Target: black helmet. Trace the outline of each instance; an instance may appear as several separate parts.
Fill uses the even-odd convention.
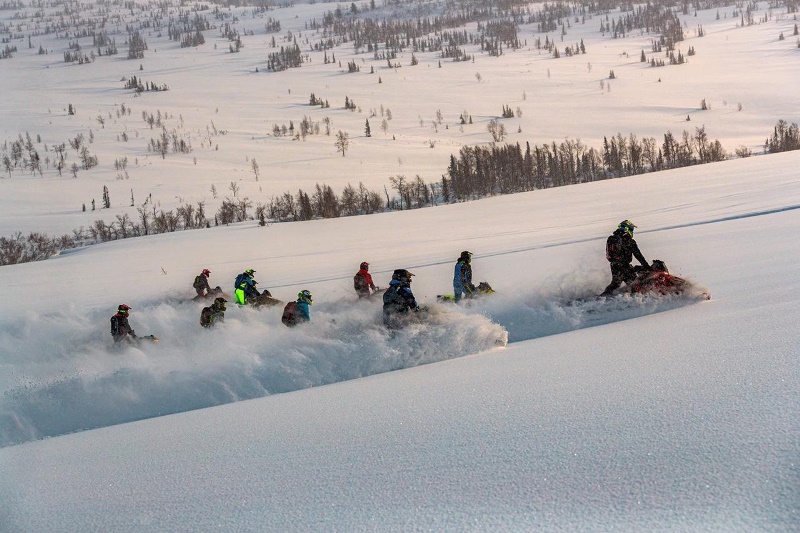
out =
[[[462,251],[459,260],[462,260],[466,262],[470,262],[471,260],[472,252],[466,251]]]
[[[398,269],[393,272],[392,279],[406,283],[411,283],[411,278],[415,274],[410,273],[407,269]]]
[[[213,305],[219,309],[224,310],[222,311],[226,310],[226,305],[224,304],[228,301],[225,298],[221,297],[217,297],[214,301]]]
[[[369,266],[369,263],[367,262],[362,262],[360,265],[360,269],[363,270],[368,270]]]

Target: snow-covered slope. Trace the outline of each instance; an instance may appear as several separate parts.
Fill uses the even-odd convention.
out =
[[[307,224],[251,225],[95,246],[52,261],[4,269],[8,290],[3,321],[4,376],[3,417],[6,439],[27,438],[343,380],[336,384],[7,447],[1,450],[3,521],[13,531],[96,529],[130,531],[233,529],[242,530],[718,530],[790,531],[798,514],[798,439],[800,274],[796,271],[799,192],[796,156],[789,153],[605,183],[535,193],[447,207],[323,223],[304,233],[320,246],[299,247],[294,233]],[[414,289],[424,303],[448,289],[452,262],[463,247],[474,251],[476,276],[490,281],[499,292],[479,305],[447,311],[447,335],[388,338],[376,330],[377,310],[347,304],[352,264],[370,259],[382,284],[392,267],[409,267],[417,274]],[[661,258],[676,272],[713,290],[710,303],[633,301],[626,310],[581,312],[559,303],[581,291],[599,290],[607,281],[602,238],[622,212],[641,226],[637,239],[648,259]],[[304,330],[286,330],[275,313],[232,309],[224,329],[205,335],[196,324],[199,306],[176,301],[189,294],[190,274],[209,265],[214,282],[252,265],[278,297],[287,298],[304,286],[316,294],[311,325]],[[121,352],[108,351],[106,320],[120,299],[132,304],[134,327],[163,337],[159,346]],[[505,328],[513,342],[507,348],[481,352],[480,334],[494,331],[493,322]],[[208,257],[238,254],[238,262],[200,263],[199,234]],[[463,355],[458,359],[352,380],[358,376]],[[54,300],[39,279],[66,278]],[[357,230],[373,246],[355,248],[351,241]]]
[[[254,222],[130,239],[70,250],[50,260],[0,268],[0,533],[54,531],[796,531],[800,522],[800,269],[800,152],[791,152],[425,209],[261,227]],[[561,18],[559,29],[543,35],[535,22],[517,27],[525,46],[492,58],[475,42],[464,47],[475,61],[443,61],[438,52],[399,53],[396,66],[348,43],[313,51],[323,36],[313,26],[337,4],[311,0],[273,9],[134,3],[4,5],[0,12],[1,53],[15,45],[13,57],[0,59],[0,161],[23,142],[22,159],[39,154],[43,172],[0,168],[0,236],[37,231],[58,234],[121,217],[203,203],[210,220],[226,196],[267,204],[273,196],[326,183],[338,193],[348,183],[391,194],[391,176],[438,183],[462,145],[490,145],[489,122],[500,119],[509,143],[540,145],[569,139],[599,149],[604,137],[618,134],[661,142],[666,131],[690,141],[700,130],[730,151],[759,153],[778,119],[798,123],[796,16],[785,6],[764,2],[679,13],[685,39],[675,47],[689,62],[653,68],[638,59],[667,59],[651,49],[657,34],[635,31],[620,36],[599,28],[631,12]],[[697,298],[631,298],[573,303],[602,290],[610,278],[603,252],[605,238],[624,217],[635,221],[642,251],[714,295],[710,302]],[[192,279],[205,267],[226,291],[246,267],[278,298],[290,301],[302,288],[313,291],[312,323],[293,330],[280,325],[279,310],[229,309],[223,327],[207,332],[198,325],[201,304],[190,302]],[[369,261],[377,284],[385,287],[394,268],[410,268],[416,297],[431,310],[429,322],[391,335],[380,325],[380,302],[358,305],[350,284],[360,261]],[[451,291],[452,265],[464,249],[474,252],[475,277],[496,288],[494,296],[462,306],[436,304],[436,295]],[[88,54],[91,36],[75,37],[91,16],[100,16],[121,52],[81,65],[62,61],[78,42]],[[161,343],[116,351],[109,340],[109,317],[121,302],[132,306],[131,322],[138,334],[158,334]],[[214,21],[203,45],[183,49],[161,26],[192,10]],[[360,15],[399,21],[438,13],[436,2],[376,2],[375,10],[359,4]],[[301,68],[268,73],[267,56],[297,39],[309,59]],[[127,28],[147,20],[145,58],[125,60]],[[150,142],[165,132],[191,143],[192,152],[157,154]],[[321,129],[303,139],[274,131],[307,118]],[[557,57],[534,43],[546,38],[561,50],[584,40],[587,53]],[[133,75],[171,90],[136,94],[122,85]],[[69,7],[69,34],[40,31]],[[245,46],[234,54],[221,30],[230,21]],[[82,169],[77,138],[99,165]],[[333,144],[339,130],[350,135],[346,157]],[[64,143],[67,165],[60,176],[55,167],[58,145]],[[280,32],[265,33],[268,17],[280,22]],[[330,101],[328,109],[310,105],[310,95]],[[98,209],[106,186],[112,207]],[[348,75],[351,60],[362,70]]]

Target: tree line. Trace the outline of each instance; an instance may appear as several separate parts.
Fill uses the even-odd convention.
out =
[[[494,195],[528,191],[626,176],[724,160],[729,156],[718,140],[710,141],[703,127],[698,127],[693,135],[685,131],[681,137],[676,137],[670,132],[666,133],[660,146],[653,137],[639,139],[633,133],[626,137],[621,134],[605,138],[600,149],[588,147],[578,140],[568,140],[533,146],[526,142],[524,150],[519,143],[500,146],[463,146],[458,155],[451,155],[447,172],[442,178],[441,190],[443,202],[461,201]]]
[[[73,235],[52,237],[39,233],[24,235],[19,232],[8,238],[0,236],[0,265],[47,259],[65,249],[85,244],[90,241],[98,242],[191,229],[196,229],[257,219],[262,226],[269,220],[280,222],[363,215],[390,210],[402,210],[477,199],[489,196],[514,193],[627,176],[719,161],[730,157],[718,140],[710,141],[703,127],[698,127],[693,134],[685,131],[678,138],[668,131],[659,145],[653,137],[638,139],[634,134],[605,137],[600,149],[591,148],[576,140],[532,146],[526,142],[524,151],[520,143],[488,146],[463,146],[458,155],[450,155],[450,164],[439,182],[426,183],[421,177],[392,176],[381,191],[370,190],[362,182],[355,187],[349,183],[338,196],[329,185],[317,184],[311,194],[301,189],[272,197],[266,204],[254,203],[248,198],[238,198],[238,184],[231,182],[232,198],[225,198],[212,220],[207,217],[204,202],[183,205],[174,210],[158,210],[149,197],[137,211],[137,218],[133,219],[127,214],[118,215],[110,224],[98,219],[87,229],[73,230]],[[780,120],[764,143],[765,154],[800,149],[800,126]]]

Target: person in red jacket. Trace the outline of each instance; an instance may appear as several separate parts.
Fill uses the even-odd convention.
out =
[[[354,275],[354,288],[358,294],[359,298],[367,298],[371,296],[373,292],[378,288],[374,285],[372,277],[368,271],[369,267],[369,263],[365,262],[361,262],[359,271]]]

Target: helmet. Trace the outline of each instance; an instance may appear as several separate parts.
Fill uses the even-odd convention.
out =
[[[392,279],[406,283],[411,283],[411,277],[415,275],[411,273],[407,270],[403,269],[398,269],[393,272]]]
[[[668,269],[666,265],[663,261],[659,260],[655,259],[657,260],[653,260],[651,266],[652,270],[666,273],[667,274],[669,273]]]
[[[368,270],[369,266],[369,263],[367,262],[362,262],[360,265],[360,269],[364,270]]]
[[[245,269],[245,274],[246,274],[251,277],[253,277],[253,276],[256,271],[250,268],[246,270]]]
[[[298,293],[298,301],[302,301],[308,303],[310,306],[313,302],[312,295],[309,290],[303,290]]]
[[[206,269],[203,269],[201,273],[201,275],[208,277],[210,274],[211,273],[210,270]]]
[[[118,307],[118,313],[123,315],[127,315],[131,307],[125,304],[120,304]]]
[[[227,301],[225,298],[221,297],[217,297],[214,301],[214,305],[223,310],[226,308],[225,304]]]
[[[624,220],[618,225],[618,229],[619,229],[627,233],[632,236],[634,229],[638,226],[635,226],[632,222],[628,220]]]
[[[470,262],[471,260],[472,253],[468,251],[462,251],[459,260],[463,260],[466,262]]]

